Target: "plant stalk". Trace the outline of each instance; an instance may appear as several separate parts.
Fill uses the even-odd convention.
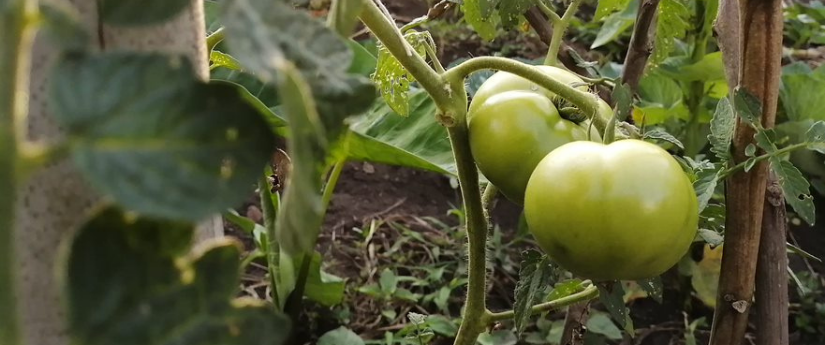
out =
[[[559,65],[558,58],[559,50],[565,34],[570,23],[582,1],[583,0],[572,0],[562,17],[558,20],[554,20],[553,32],[551,40],[544,64],[547,65],[554,66]]]
[[[278,288],[278,266],[280,254],[280,249],[276,239],[276,219],[278,210],[280,206],[276,201],[281,201],[277,198],[273,197],[273,193],[270,189],[267,173],[263,173],[259,180],[259,195],[263,217],[263,224],[266,230],[269,242],[267,244],[266,256],[272,289],[273,304],[281,308],[283,307],[283,300]]]
[[[18,308],[16,301],[16,281],[14,237],[15,227],[14,208],[17,197],[17,183],[23,180],[18,171],[19,145],[25,138],[23,130],[28,112],[28,97],[31,48],[34,36],[37,4],[35,0],[0,0],[0,67],[0,79],[4,84],[0,91],[0,311],[0,345],[17,345],[22,343]]]
[[[694,81],[689,84],[687,98],[686,102],[690,115],[686,130],[685,143],[685,155],[692,158],[701,151],[702,139],[698,134],[700,127],[699,118],[705,95],[705,82],[702,80]],[[701,26],[698,33],[694,34],[693,51],[691,57],[692,63],[696,63],[702,60],[706,54],[709,36],[706,32],[713,32]],[[696,18],[704,18],[705,8],[703,2],[696,2]]]
[[[521,76],[557,94],[575,105],[580,109],[592,120],[594,125],[600,133],[604,133],[608,121],[597,115],[598,109],[597,96],[592,94],[575,89],[546,75],[533,66],[515,60],[499,57],[477,57],[466,61],[448,70],[444,75],[444,79],[452,84],[459,82],[463,83],[465,77],[476,71],[488,69],[504,71]]]
[[[530,312],[533,315],[543,312],[560,309],[573,304],[598,298],[599,294],[598,288],[594,285],[590,285],[582,291],[574,294],[551,301],[546,302],[532,306]],[[497,321],[501,321],[511,319],[514,317],[514,310],[510,310],[505,312],[493,313],[488,312],[486,316],[486,320],[488,323]]]
[[[221,27],[209,35],[206,39],[206,44],[207,52],[211,53],[218,44],[224,40],[225,36],[225,27]]]

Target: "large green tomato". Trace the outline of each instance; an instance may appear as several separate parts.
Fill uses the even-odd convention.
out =
[[[576,140],[587,140],[588,121],[577,124],[562,118],[550,99],[543,95],[528,91],[509,91],[493,95],[469,114],[469,135],[470,147],[479,169],[491,183],[510,199],[520,205],[523,201],[525,188],[533,170],[545,155],[557,147]],[[591,128],[591,140],[601,141],[599,133]]]
[[[577,275],[594,280],[636,280],[657,276],[676,264],[687,251],[697,232],[698,216],[697,198],[691,183],[676,160],[660,147],[640,140],[628,139],[606,145],[590,142],[573,142],[558,148],[550,153],[538,164],[528,183],[525,199],[525,216],[529,229],[542,249],[563,267]]]
[[[475,108],[486,102],[491,97],[500,93],[517,90],[530,91],[543,95],[551,100],[555,103],[559,100],[556,94],[523,77],[510,73],[501,71],[494,74],[482,84],[475,94],[469,108],[470,112],[474,112]],[[540,65],[542,66],[533,66],[540,70],[545,74],[562,83],[569,85],[584,83],[580,77],[573,73],[559,67]],[[575,87],[582,91],[588,91],[587,85],[581,85]]]

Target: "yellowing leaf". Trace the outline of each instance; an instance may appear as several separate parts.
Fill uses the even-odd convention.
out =
[[[713,249],[709,245],[705,245],[703,259],[696,264],[693,268],[692,281],[692,285],[697,297],[705,304],[715,309],[716,301],[717,288],[721,266],[723,244]]]

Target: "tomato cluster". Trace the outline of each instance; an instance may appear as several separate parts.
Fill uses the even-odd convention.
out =
[[[561,266],[582,277],[597,280],[633,280],[656,276],[676,264],[688,249],[695,236],[698,222],[698,202],[690,181],[677,161],[665,150],[651,143],[634,139],[625,139],[606,145],[588,120],[577,123],[560,115],[558,109],[565,101],[552,92],[516,75],[498,71],[480,87],[470,105],[468,122],[470,146],[477,165],[482,174],[510,200],[524,206],[527,225],[540,247]],[[548,66],[537,66],[542,72],[559,81],[587,92],[587,87],[577,75],[559,68]],[[611,107],[600,100],[598,116],[614,116]]]

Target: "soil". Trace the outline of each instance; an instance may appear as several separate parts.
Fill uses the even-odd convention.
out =
[[[461,203],[459,191],[449,178],[438,174],[410,169],[359,162],[353,162],[346,165],[334,194],[319,242],[319,250],[324,258],[326,271],[348,279],[346,302],[350,322],[346,325],[363,336],[380,339],[384,330],[393,330],[395,325],[381,321],[381,303],[352,290],[377,280],[379,266],[394,258],[381,256],[383,252],[391,249],[399,234],[382,230],[365,248],[365,238],[373,222],[397,221],[431,239],[455,246],[456,252],[461,253],[463,243],[453,242],[452,236],[419,220],[430,217],[450,227],[458,225],[458,218],[449,212],[460,207]],[[686,312],[691,321],[703,316],[710,321],[713,311],[685,293],[691,289],[688,281],[672,272],[667,278],[663,304],[659,304],[648,298],[633,301],[630,306],[636,328],[643,330],[634,344],[683,344]],[[500,51],[507,38],[492,44],[483,42],[475,35],[469,33],[460,40],[438,41],[442,62]],[[331,309],[314,306],[303,316],[302,335],[310,343],[319,335],[338,326],[341,308]],[[790,240],[815,256],[825,258],[825,228],[821,225],[816,228],[793,225]],[[491,276],[490,309],[509,309],[512,304],[512,292],[516,283],[512,273],[498,270]],[[506,241],[515,237],[521,208],[499,197],[493,212],[493,223],[499,226]],[[399,22],[407,22],[426,13],[428,8],[425,0],[384,0],[389,10]],[[529,58],[541,57],[546,47],[534,36],[521,34],[516,48],[509,49],[507,54]],[[825,274],[825,264],[792,256],[792,268],[800,270],[812,269]],[[458,316],[463,292],[453,291],[450,309],[454,317]],[[239,210],[252,218],[257,217],[256,203],[253,198]],[[531,247],[529,241],[509,248],[509,255],[517,262],[521,250]],[[247,272],[247,279],[262,281],[265,270],[259,267]],[[242,238],[250,250],[254,245],[249,238],[228,225],[228,232]],[[818,218],[825,219],[825,196],[816,196],[819,211]],[[698,343],[707,343],[709,321],[707,326],[696,332]],[[422,265],[432,260],[414,254],[410,259]],[[403,251],[428,250],[404,244]],[[416,309],[414,304],[404,310],[423,312],[438,312]],[[258,289],[258,294],[263,297],[265,291]]]

